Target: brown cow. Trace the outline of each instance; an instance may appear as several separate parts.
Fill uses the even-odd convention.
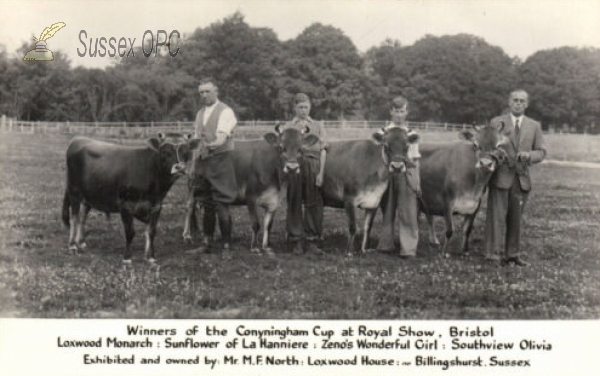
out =
[[[391,128],[373,134],[372,140],[332,141],[328,150],[322,194],[325,206],[340,208],[345,208],[349,223],[349,236],[347,246],[347,251],[350,255],[354,248],[353,244],[356,232],[356,209],[360,208],[366,211],[361,251],[365,254],[373,220],[382,198],[387,189],[390,173],[406,173],[406,167],[413,163],[407,155],[408,144],[418,142],[419,136],[416,132],[408,132],[401,128]]]
[[[81,252],[86,248],[84,228],[87,215],[92,208],[107,213],[119,212],[125,229],[126,243],[124,254],[124,264],[130,264],[132,254],[131,243],[134,236],[133,219],[135,218],[147,224],[145,234],[146,238],[145,255],[147,261],[154,264],[154,238],[163,200],[174,182],[185,173],[186,163],[191,156],[189,140],[191,136],[172,133],[149,139],[144,145],[126,146],[76,136],[69,144],[66,155],[67,173],[67,185],[64,197],[62,217],[66,226],[70,227],[69,250]]]
[[[503,127],[498,129],[491,125],[473,127],[478,132],[474,135],[468,131],[464,131],[459,134],[461,141],[449,142],[424,142],[420,144],[421,159],[420,164],[420,173],[422,192],[422,196],[420,200],[420,210],[426,214],[429,227],[429,239],[432,244],[439,245],[433,226],[433,216],[444,216],[446,224],[445,242],[442,248],[442,253],[447,254],[449,242],[453,234],[453,214],[459,214],[464,216],[462,249],[464,253],[468,252],[468,240],[473,227],[473,223],[479,208],[488,183],[499,162],[504,158],[504,153],[500,146],[510,140],[502,133]]]
[[[279,208],[285,174],[292,173],[296,174],[300,172],[298,160],[301,156],[301,148],[304,143],[310,145],[318,142],[318,136],[309,133],[310,129],[306,128],[303,132],[292,128],[286,128],[282,131],[276,126],[275,133],[271,132],[264,135],[264,140],[244,140],[236,141],[235,148],[231,153],[238,186],[238,195],[232,205],[247,205],[252,225],[252,237],[250,248],[252,252],[259,253],[263,251],[269,255],[273,255],[273,251],[269,245],[269,234],[275,212]],[[192,232],[196,229],[195,207],[199,197],[190,179],[188,203],[183,235],[184,241],[191,242],[193,238]],[[258,215],[258,207],[264,208],[262,247],[258,248],[258,234],[261,227]],[[207,212],[205,207],[204,214],[215,215]]]

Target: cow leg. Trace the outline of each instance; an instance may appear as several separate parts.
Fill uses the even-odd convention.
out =
[[[274,253],[272,249],[269,245],[269,235],[272,227],[275,210],[267,207],[264,214],[263,225],[263,237],[262,248],[265,253],[269,256],[274,256]]]
[[[354,252],[354,241],[356,233],[356,222],[355,207],[350,203],[345,203],[345,208],[348,220],[349,235],[348,239],[347,248],[347,253],[350,257]]]
[[[124,264],[129,265],[131,264],[132,251],[131,250],[131,244],[135,233],[133,225],[133,217],[131,213],[124,209],[121,209],[121,217],[124,227],[126,239],[126,245],[124,253],[124,261],[123,259]]]
[[[183,239],[184,243],[193,243],[193,234],[197,229],[196,210],[196,199],[194,195],[193,188],[190,188],[187,203],[187,210],[185,218],[183,234]]]
[[[75,240],[77,248],[81,251],[84,251],[87,247],[85,240],[85,224],[89,213],[92,207],[87,204],[83,203],[80,205],[79,216],[79,225],[77,229]]]
[[[76,237],[78,230],[79,226],[79,222],[80,202],[71,200],[70,206],[69,211],[70,209],[69,228],[69,237],[68,248],[70,252],[77,253],[78,249],[76,241]]]
[[[434,223],[434,216],[430,214],[426,214],[427,224],[428,222],[429,238],[429,243],[432,245],[438,246],[440,245],[439,241],[436,236],[435,232]]]
[[[453,233],[453,222],[452,209],[447,209],[444,215],[445,223],[446,227],[445,240],[443,245],[441,254],[446,257],[448,257],[449,256],[448,251],[449,244],[451,240]]]
[[[154,240],[156,233],[156,229],[161,210],[161,206],[156,207],[158,208],[153,208],[151,214],[150,214],[148,223],[146,227],[145,236],[146,241],[145,244],[145,258],[151,265],[156,263],[155,257]]]
[[[470,235],[473,229],[473,225],[475,217],[475,213],[471,215],[467,215],[465,216],[462,228],[463,232],[462,251],[465,256],[469,253],[469,248],[468,244]]]
[[[260,249],[256,247],[258,234],[260,230],[260,222],[258,216],[258,209],[257,205],[256,200],[252,199],[248,199],[247,205],[250,217],[252,230],[250,249],[250,252],[260,254]]]
[[[370,234],[372,226],[377,211],[377,207],[373,209],[366,209],[365,219],[364,223],[363,232],[363,237],[361,246],[361,250],[362,254],[366,254],[368,249]]]

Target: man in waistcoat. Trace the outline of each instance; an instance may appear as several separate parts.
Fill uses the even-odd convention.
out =
[[[202,246],[187,253],[201,253],[209,251],[212,246],[217,216],[222,239],[224,251],[228,251],[230,246],[232,229],[232,223],[229,206],[235,199],[237,190],[237,185],[233,163],[231,159],[231,152],[234,148],[233,131],[237,123],[233,110],[228,106],[218,100],[218,89],[213,79],[202,79],[199,86],[199,91],[203,107],[198,111],[195,121],[195,137],[204,141],[199,149],[195,150],[191,168],[190,177],[197,193],[200,192],[200,200],[204,205],[203,222],[203,233]]]

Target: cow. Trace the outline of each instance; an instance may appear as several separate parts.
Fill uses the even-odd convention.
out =
[[[429,242],[434,245],[440,245],[433,228],[433,216],[443,216],[445,220],[446,231],[444,244],[441,249],[442,255],[448,256],[448,246],[453,233],[453,214],[464,215],[462,253],[468,253],[468,241],[472,230],[475,217],[478,211],[489,180],[496,168],[506,158],[501,146],[510,140],[503,133],[503,124],[500,129],[490,125],[480,126],[474,126],[475,135],[466,129],[458,135],[461,140],[450,142],[424,142],[420,144],[421,159],[420,164],[420,174],[422,194],[419,200],[420,211],[426,214],[429,230]]]
[[[368,241],[374,218],[382,198],[388,187],[388,180],[392,174],[405,173],[407,167],[414,166],[414,161],[407,156],[408,146],[419,141],[419,137],[417,133],[400,128],[392,128],[387,130],[383,129],[373,134],[371,139],[361,140],[335,141],[330,143],[327,155],[322,192],[325,207],[344,208],[347,214],[349,234],[346,251],[349,256],[354,253],[354,241],[356,233],[356,208],[366,210],[361,247],[361,254],[367,253]]]
[[[145,259],[151,264],[155,264],[154,238],[163,200],[171,187],[178,178],[185,174],[186,163],[191,157],[190,148],[194,147],[194,143],[190,143],[191,134],[185,135],[175,133],[161,134],[156,138],[150,138],[144,145],[126,146],[77,136],[70,141],[66,154],[67,178],[63,204],[62,219],[66,226],[70,228],[68,247],[70,251],[77,253],[83,252],[86,248],[84,227],[87,215],[92,208],[105,213],[120,213],[125,230],[126,244],[123,263],[130,266],[132,256],[131,243],[134,236],[133,219],[138,219],[146,224]]]
[[[275,255],[269,244],[269,235],[275,213],[281,201],[286,174],[300,174],[299,159],[301,155],[302,144],[311,145],[319,141],[317,135],[309,134],[310,130],[307,126],[302,132],[292,128],[286,128],[281,131],[279,123],[275,128],[275,133],[271,132],[265,134],[262,139],[236,141],[234,149],[231,153],[238,187],[237,199],[231,204],[237,206],[247,205],[252,225],[252,236],[250,246],[251,252],[259,254],[263,252],[270,256]],[[189,191],[183,236],[185,242],[191,242],[193,238],[193,232],[197,228],[195,213],[196,204],[199,199],[200,193],[194,187],[192,178],[187,186]],[[259,207],[264,209],[262,247],[257,247],[258,237],[261,227],[258,214]],[[198,151],[203,147],[202,142],[196,149],[197,154],[202,154]]]

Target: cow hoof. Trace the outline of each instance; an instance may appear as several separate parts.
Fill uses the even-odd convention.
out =
[[[78,247],[75,245],[69,245],[68,248],[69,252],[74,253],[72,254],[77,254],[78,252]]]
[[[126,270],[131,269],[132,267],[132,260],[130,259],[128,260],[124,260],[122,261],[123,269]]]
[[[193,242],[193,238],[190,236],[183,236],[183,240],[184,244],[192,244]]]
[[[354,253],[352,252],[347,252],[346,255],[347,258],[354,258]]]
[[[445,252],[444,254],[443,252],[443,257],[447,259],[451,258],[451,257],[450,253]]]
[[[263,251],[267,256],[271,257],[275,257],[275,253],[273,249],[269,247],[265,247],[263,250]]]
[[[157,265],[157,260],[154,258],[149,258],[146,260],[147,262],[150,266],[154,266]]]
[[[259,248],[253,247],[255,248],[251,248],[250,251],[253,254],[257,255],[261,255],[261,250]]]
[[[82,252],[86,250],[87,249],[87,245],[84,241],[83,243],[78,244],[77,249],[78,247],[78,250]]]

